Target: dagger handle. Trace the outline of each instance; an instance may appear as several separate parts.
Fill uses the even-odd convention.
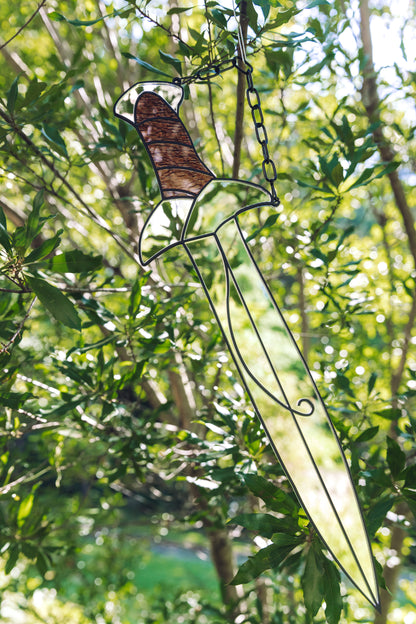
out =
[[[177,114],[173,109],[164,99],[154,92],[146,91],[139,95],[136,101],[134,114],[135,126],[149,154],[159,185],[163,199],[182,197],[183,198],[195,198],[206,185],[215,177],[198,156],[188,132]]]

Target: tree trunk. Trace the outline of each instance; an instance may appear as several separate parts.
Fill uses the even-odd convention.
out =
[[[401,567],[403,542],[406,536],[406,531],[400,526],[395,525],[392,529],[391,533],[390,550],[391,555],[390,562],[385,565],[383,571],[383,577],[388,591],[381,589],[380,594],[381,612],[376,614],[373,624],[387,624],[387,617],[391,603],[396,591]],[[403,507],[399,505],[396,512],[400,514],[407,511],[407,505],[403,505]],[[396,565],[390,565],[393,561],[397,561]],[[398,558],[393,560],[393,557]]]
[[[395,157],[395,153],[392,147],[384,135],[380,112],[380,101],[378,97],[376,75],[373,62],[372,43],[370,24],[370,14],[368,0],[360,0],[360,29],[363,52],[366,60],[362,73],[363,81],[361,93],[362,101],[370,123],[376,125],[373,136],[381,157],[384,163],[392,163]],[[390,550],[397,559],[397,565],[386,564],[383,569],[383,575],[388,591],[381,589],[381,613],[375,615],[374,624],[386,624],[389,610],[396,591],[402,562],[402,551],[403,543],[406,533],[401,526],[395,525],[391,531]],[[416,267],[416,233],[413,219],[401,181],[396,169],[388,174],[388,175],[396,206],[402,217],[403,224],[408,238],[409,247]],[[397,370],[392,372],[391,379],[391,388],[394,401],[400,386],[408,352],[408,345],[416,313],[415,299],[413,302],[405,332],[405,345],[403,349],[401,361]],[[400,504],[397,509],[398,514],[406,514],[408,510],[406,504]],[[393,422],[390,431],[391,437],[396,437],[396,423]]]
[[[380,114],[380,102],[377,89],[376,75],[373,62],[372,45],[370,26],[370,14],[368,0],[360,0],[360,28],[363,51],[367,61],[363,69],[363,83],[361,91],[362,100],[370,123],[378,123],[373,133],[381,158],[386,163],[392,163],[396,154],[384,135]],[[413,219],[401,181],[396,169],[388,174],[396,205],[401,214],[406,233],[408,237],[410,250],[416,267],[416,232]]]
[[[238,605],[240,600],[238,593],[237,587],[229,584],[235,574],[236,568],[235,560],[231,542],[226,529],[216,529],[209,532],[211,558],[214,564],[220,583],[220,588],[223,601],[229,612],[230,620],[233,622],[240,612]]]
[[[222,599],[232,623],[239,614],[239,597],[237,587],[229,584],[236,572],[236,565],[231,541],[227,529],[223,528],[217,528],[215,519],[210,518],[210,512],[215,515],[215,509],[210,509],[207,501],[195,484],[191,484],[191,490],[195,503],[199,510],[206,512],[202,519],[210,544],[210,553],[218,578]],[[186,429],[191,429],[191,422],[195,412],[194,398],[189,387],[189,382],[183,362],[179,354],[175,354],[176,365],[182,374],[172,371],[169,376],[173,398],[178,411],[180,427]],[[201,476],[199,469],[189,465],[188,474],[192,476]]]
[[[246,84],[246,79],[244,74],[239,71],[237,80],[236,111],[236,117],[234,139],[233,170],[232,175],[234,179],[238,179],[241,159],[241,149],[244,131],[244,115]],[[239,26],[242,37],[241,43],[245,46],[248,25],[247,12],[247,4],[246,0],[242,0],[240,4],[240,19]],[[239,56],[244,58],[245,50],[241,50],[239,42]]]

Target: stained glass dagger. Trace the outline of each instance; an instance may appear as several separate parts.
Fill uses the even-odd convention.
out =
[[[114,107],[115,114],[135,127],[145,145],[158,180],[162,198],[145,222],[139,240],[139,256],[144,266],[176,246],[182,248],[197,274],[254,409],[283,468],[306,514],[333,557],[348,577],[373,606],[379,608],[379,593],[370,544],[348,465],[334,428],[312,376],[254,257],[244,229],[256,211],[272,207],[271,194],[259,185],[239,180],[219,179],[202,163],[178,114],[183,97],[182,87],[171,83],[153,82],[134,85],[119,98]],[[217,277],[215,283],[210,277],[213,271]]]

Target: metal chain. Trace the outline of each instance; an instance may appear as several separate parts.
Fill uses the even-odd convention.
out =
[[[257,140],[262,149],[263,160],[262,165],[263,175],[269,184],[271,189],[271,195],[272,203],[276,206],[280,205],[280,200],[277,195],[276,189],[274,184],[277,179],[277,172],[275,164],[270,156],[268,146],[268,136],[266,128],[264,124],[264,117],[261,105],[260,96],[258,90],[254,87],[252,75],[253,69],[251,65],[246,62],[247,68],[245,72],[248,86],[246,93],[247,101],[250,108],[255,130]]]
[[[212,78],[234,68],[246,75],[247,83],[246,97],[251,113],[255,130],[256,138],[261,147],[263,157],[262,166],[263,176],[270,186],[272,203],[277,207],[280,203],[274,184],[277,179],[277,171],[274,161],[271,159],[268,147],[268,136],[264,121],[259,92],[254,86],[252,76],[253,72],[253,68],[247,60],[243,60],[240,56],[213,64],[194,73],[185,77],[174,77],[173,82],[179,85],[186,85],[195,82],[207,82]],[[243,63],[247,69],[243,69],[242,65]]]
[[[204,82],[208,82],[212,78],[238,66],[239,57],[234,57],[234,58],[221,61],[209,65],[188,76],[182,77],[177,77],[173,78],[173,84],[186,85],[191,83]]]

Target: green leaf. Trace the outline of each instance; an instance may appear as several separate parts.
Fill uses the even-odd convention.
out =
[[[0,244],[5,248],[7,252],[11,253],[12,250],[11,239],[7,231],[7,225],[6,218],[4,214],[3,210],[0,205]]]
[[[28,106],[37,100],[41,94],[45,89],[47,87],[47,83],[38,81],[36,77],[29,83],[29,85],[25,95],[24,102],[24,106]]]
[[[98,270],[102,265],[102,256],[93,256],[85,253],[79,250],[72,250],[55,256],[46,262],[39,263],[32,268],[48,270],[58,273],[88,273]]]
[[[33,201],[33,210],[39,213],[40,210],[44,203],[44,190],[42,187],[36,194]]]
[[[35,195],[33,202],[33,206],[26,223],[25,226],[17,227],[13,233],[13,244],[19,255],[23,255],[28,247],[33,241],[42,229],[45,219],[41,220],[39,213],[44,201],[43,194],[43,188]]]
[[[198,54],[202,54],[202,52],[206,44],[204,37],[204,35],[196,30],[190,27],[188,27],[188,31],[189,33],[195,41],[196,42],[194,46],[193,47],[193,51],[197,53]]]
[[[354,135],[352,131],[346,115],[343,115],[342,120],[342,124],[339,126],[337,126],[338,134],[344,143],[348,146],[350,155],[354,155]]]
[[[4,391],[0,393],[0,405],[13,409],[17,409],[21,408],[26,401],[33,396],[32,393],[28,392],[21,393],[15,392],[4,392]]]
[[[306,9],[310,9],[315,7],[318,6],[326,5],[330,5],[330,1],[329,3],[328,0],[313,0],[311,3],[306,6]]]
[[[50,11],[52,12],[48,13],[48,17],[54,21],[66,21],[66,18],[61,14],[55,11]]]
[[[399,445],[397,441],[387,436],[387,462],[390,469],[392,475],[394,479],[397,479],[400,475],[404,468],[406,459],[406,455],[405,454]]]
[[[279,489],[273,484],[260,475],[248,474],[244,476],[244,480],[247,486],[255,495],[259,497],[266,502],[272,498]]]
[[[8,574],[12,571],[15,566],[16,563],[19,555],[19,546],[18,544],[14,544],[9,550],[9,556],[5,566],[5,573]]]
[[[401,410],[402,409],[390,407],[380,411],[378,411],[375,413],[385,419],[394,421],[399,419],[401,415]]]
[[[66,399],[65,403],[58,406],[48,412],[48,415],[52,417],[59,417],[67,414],[77,409],[79,405],[84,405],[85,401],[85,397],[78,397],[73,400]]]
[[[108,17],[114,16],[114,13],[109,14],[93,20],[89,20],[69,19],[64,16],[56,11],[53,11],[48,14],[49,18],[55,21],[64,21],[72,25],[77,26],[89,26],[93,25],[102,21]]]
[[[4,229],[7,230],[7,221],[3,210],[1,206],[0,207],[0,226],[3,226]]]
[[[364,170],[355,182],[350,186],[349,186],[347,190],[349,191],[360,186],[364,186],[368,184],[372,180],[369,178],[371,178],[374,172],[374,167],[370,168],[368,168],[364,169]]]
[[[371,373],[367,386],[368,388],[368,394],[370,395],[375,386],[378,376],[379,375],[375,372]]]
[[[370,538],[374,536],[376,532],[382,524],[385,518],[387,513],[392,507],[395,501],[395,497],[390,496],[378,500],[368,513],[366,517],[366,524]]]
[[[159,50],[159,54],[162,60],[163,61],[168,64],[173,66],[178,73],[180,76],[182,72],[182,65],[180,60],[166,53],[161,50]]]
[[[355,443],[367,442],[368,441],[376,436],[379,430],[379,426],[377,425],[378,426],[371,427],[362,432],[355,440]]]
[[[245,240],[248,242],[252,240],[254,238],[265,229],[271,227],[275,224],[279,217],[279,213],[274,213],[276,214],[269,215],[263,225],[259,228],[258,228],[248,236]]]
[[[136,61],[139,65],[143,67],[149,71],[170,78],[171,76],[162,71],[158,69],[146,62],[131,54],[127,52],[123,52],[122,54],[127,58]]]
[[[243,477],[246,484],[250,491],[267,503],[268,507],[272,510],[287,514],[296,515],[298,511],[297,503],[291,498],[291,496],[271,483],[263,477],[252,474],[248,474]]]
[[[277,568],[294,548],[302,542],[302,538],[291,535],[283,534],[277,534],[274,538],[274,543],[262,549],[253,556],[249,557],[247,561],[240,567],[237,573],[230,583],[236,585],[246,583],[258,577],[265,570]]]
[[[178,14],[188,11],[193,9],[193,7],[172,7],[167,11],[167,15]]]
[[[324,586],[323,581],[322,556],[313,542],[307,554],[304,572],[301,578],[301,582],[304,598],[305,606],[310,617],[314,617],[317,613],[322,603],[323,598]]]
[[[66,326],[77,330],[81,330],[81,322],[75,307],[73,304],[59,289],[42,279],[28,276],[26,278],[29,285],[41,302],[51,315],[54,318]]]
[[[76,80],[72,86],[70,92],[69,92],[70,94],[84,87],[85,81],[81,78],[80,78]]]
[[[139,308],[142,298],[142,288],[143,282],[141,278],[137,278],[133,285],[129,299],[128,312],[129,316],[134,316],[137,312]]]
[[[42,205],[41,198],[43,199],[43,191],[41,197],[38,192],[34,199],[33,204],[32,210],[29,215],[26,223],[25,232],[25,244],[28,246],[39,233],[41,229],[39,212]]]
[[[247,5],[246,3],[247,11],[247,16],[249,25],[252,30],[256,33],[258,32],[258,16],[253,4],[252,0],[247,0]]]
[[[20,78],[19,74],[14,80],[6,94],[7,96],[6,107],[10,114],[13,114],[15,107],[18,94],[18,83]]]
[[[39,550],[36,559],[36,566],[41,575],[44,576],[48,570],[49,569],[49,565],[48,560],[45,555],[41,550]]]
[[[211,13],[211,17],[215,24],[216,23],[221,28],[226,29],[227,27],[227,21],[224,15],[223,11],[221,11],[217,9],[213,9]]]
[[[17,515],[17,523],[18,527],[22,527],[26,519],[31,513],[33,507],[34,497],[33,492],[25,498],[20,503]]]
[[[24,263],[27,264],[34,262],[37,260],[45,257],[54,251],[59,245],[61,240],[60,236],[64,230],[60,230],[52,238],[43,242],[39,247],[35,249],[25,258]]]
[[[339,373],[334,380],[334,385],[338,388],[342,390],[348,395],[352,397],[354,397],[355,396],[353,391],[350,385],[350,381],[349,380],[346,376]]]
[[[325,57],[321,61],[311,66],[302,73],[302,76],[311,76],[315,74],[318,74],[328,63],[328,59],[329,58]]]
[[[35,559],[37,555],[38,551],[38,550],[34,545],[34,544],[28,541],[24,541],[21,546],[23,555],[29,559]]]
[[[374,176],[374,180],[384,176],[389,174],[398,168],[400,164],[401,163],[393,161],[389,163],[379,172],[379,173]]]
[[[337,186],[338,187],[344,179],[344,173],[343,168],[340,163],[337,163],[332,172],[332,179],[336,187]]]
[[[41,131],[44,136],[53,144],[58,152],[66,157],[68,157],[65,141],[64,140],[56,128],[47,124],[43,124],[43,127]]]
[[[411,464],[413,465],[408,466],[406,470],[405,481],[404,487],[407,488],[416,488],[416,464]]]
[[[81,353],[85,353],[91,350],[101,349],[104,346],[116,340],[117,336],[111,333],[110,335],[98,341],[93,343],[87,344],[83,347],[74,347],[68,351],[68,357],[72,352]]]
[[[301,9],[295,8],[293,7],[287,10],[279,12],[277,18],[270,21],[263,27],[263,31],[267,32],[268,31],[274,30],[287,23],[296,15],[300,12]],[[274,0],[269,3],[273,6],[279,6],[279,4],[275,4]]]
[[[253,4],[260,7],[262,11],[265,21],[268,17],[270,12],[270,7],[272,6],[276,6],[276,4],[271,5],[273,4],[268,0],[253,0]],[[281,6],[279,2],[277,6]]]
[[[379,584],[380,588],[384,589],[388,592],[390,591],[387,587],[383,575],[384,573],[382,564],[375,558],[373,560],[377,579]]]
[[[293,528],[293,520],[284,518],[282,519],[266,513],[243,513],[245,514],[240,514],[230,520],[231,523],[240,525],[249,530],[254,531],[265,537],[270,539],[274,534],[290,532]]]
[[[322,559],[322,564],[324,575],[324,599],[326,604],[325,608],[325,612],[328,624],[338,624],[340,619],[343,603],[340,588],[340,573],[338,567],[326,557]]]

